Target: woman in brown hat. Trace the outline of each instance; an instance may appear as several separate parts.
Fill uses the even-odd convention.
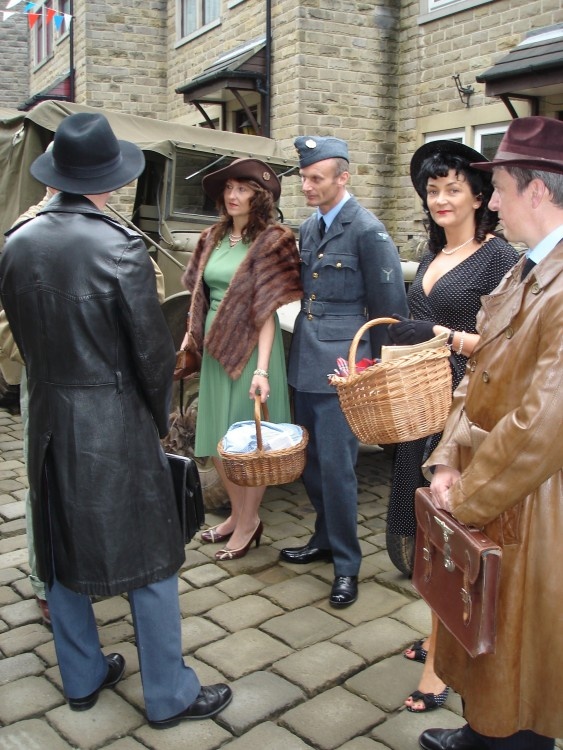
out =
[[[452,386],[457,387],[465,372],[467,359],[479,339],[475,326],[482,295],[491,293],[518,258],[516,251],[493,232],[498,222],[498,215],[487,207],[493,191],[491,180],[484,177],[484,173],[471,167],[469,163],[485,159],[478,152],[461,143],[445,140],[427,142],[414,153],[410,167],[411,180],[423,203],[428,234],[428,246],[408,295],[411,318],[389,326],[389,336],[397,344],[415,344],[447,331],[451,352]],[[414,495],[417,487],[429,485],[422,475],[421,464],[439,442],[441,433],[426,438],[399,444],[396,449],[387,523],[387,547],[392,562],[404,574],[411,576],[416,526]],[[405,700],[407,711],[418,712],[433,710],[445,702],[449,690],[433,670],[435,627],[429,639],[415,642],[404,654],[406,658],[425,663],[418,689]]]
[[[189,329],[182,346],[202,353],[202,360],[195,453],[199,457],[211,456],[228,493],[231,505],[231,514],[224,522],[203,532],[201,538],[204,543],[228,543],[214,555],[219,560],[230,560],[245,556],[254,540],[258,547],[263,529],[258,512],[266,487],[241,487],[228,481],[217,453],[217,444],[234,422],[253,419],[255,394],[259,393],[263,403],[268,398],[270,419],[275,422],[289,422],[290,418],[284,349],[276,310],[283,305],[302,298],[299,257],[294,234],[290,229],[275,222],[275,204],[281,193],[280,182],[271,168],[259,159],[237,159],[230,165],[203,178],[202,185],[206,194],[216,201],[219,211],[219,222],[203,232],[181,281],[192,294]]]

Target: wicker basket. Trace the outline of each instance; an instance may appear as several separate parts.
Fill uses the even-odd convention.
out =
[[[450,350],[445,346],[421,351],[374,365],[360,373],[356,373],[356,352],[360,339],[366,330],[376,325],[398,322],[392,318],[379,318],[369,321],[359,329],[352,342],[349,353],[349,377],[345,380],[334,382],[343,412],[353,432],[365,444],[387,444],[414,440],[442,431],[451,405],[452,395],[452,379],[449,361]]]
[[[258,395],[255,401],[255,418],[257,442],[257,450],[247,453],[228,453],[222,450],[223,439],[219,443],[217,449],[223,465],[227,478],[235,484],[242,486],[268,486],[289,483],[298,479],[302,473],[305,465],[308,434],[304,427],[302,439],[297,445],[282,449],[269,451],[263,451],[260,413],[262,408],[265,420],[269,421],[269,415],[266,403],[262,404]]]

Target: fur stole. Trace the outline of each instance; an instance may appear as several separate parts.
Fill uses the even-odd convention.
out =
[[[210,235],[210,229],[203,231],[182,279],[183,284],[192,294],[190,311],[188,348],[202,352],[203,348],[220,363],[233,380],[239,378],[258,340],[259,333],[265,322],[282,305],[302,298],[302,286],[300,278],[300,259],[294,234],[288,227],[277,224],[265,229],[249,247],[246,256],[238,268],[220,304],[211,327],[204,341],[205,319],[209,306],[203,279],[204,269],[214,248]]]

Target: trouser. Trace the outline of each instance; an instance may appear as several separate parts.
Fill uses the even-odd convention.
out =
[[[201,686],[195,672],[184,664],[181,647],[181,619],[179,607],[177,575],[163,580],[128,592],[134,627],[147,717],[151,720],[162,720],[173,716],[182,711],[196,699]],[[99,687],[107,675],[107,663],[101,648],[90,597],[70,590],[55,580],[52,586],[47,588],[47,600],[49,605],[54,641],[65,694],[68,698],[81,698],[89,695]]]
[[[294,391],[295,422],[309,431],[306,466],[302,478],[308,495],[317,514],[311,545],[321,549],[330,549],[333,553],[335,576],[354,576],[358,574],[361,562],[361,553],[357,531],[357,479],[355,470],[358,452],[358,442],[351,430],[342,412],[337,394],[313,393]]]

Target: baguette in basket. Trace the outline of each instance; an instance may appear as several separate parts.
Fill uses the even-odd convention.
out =
[[[450,351],[439,336],[429,342],[406,347],[385,347],[387,361],[382,361],[371,366],[360,373],[356,372],[355,358],[359,341],[366,330],[375,325],[397,323],[395,318],[377,318],[366,323],[358,330],[351,344],[348,360],[349,377],[331,376],[331,382],[336,388],[344,415],[357,438],[367,444],[385,444],[410,441],[442,431],[451,405],[452,393],[449,360]],[[388,356],[393,349],[401,349],[400,356]]]

